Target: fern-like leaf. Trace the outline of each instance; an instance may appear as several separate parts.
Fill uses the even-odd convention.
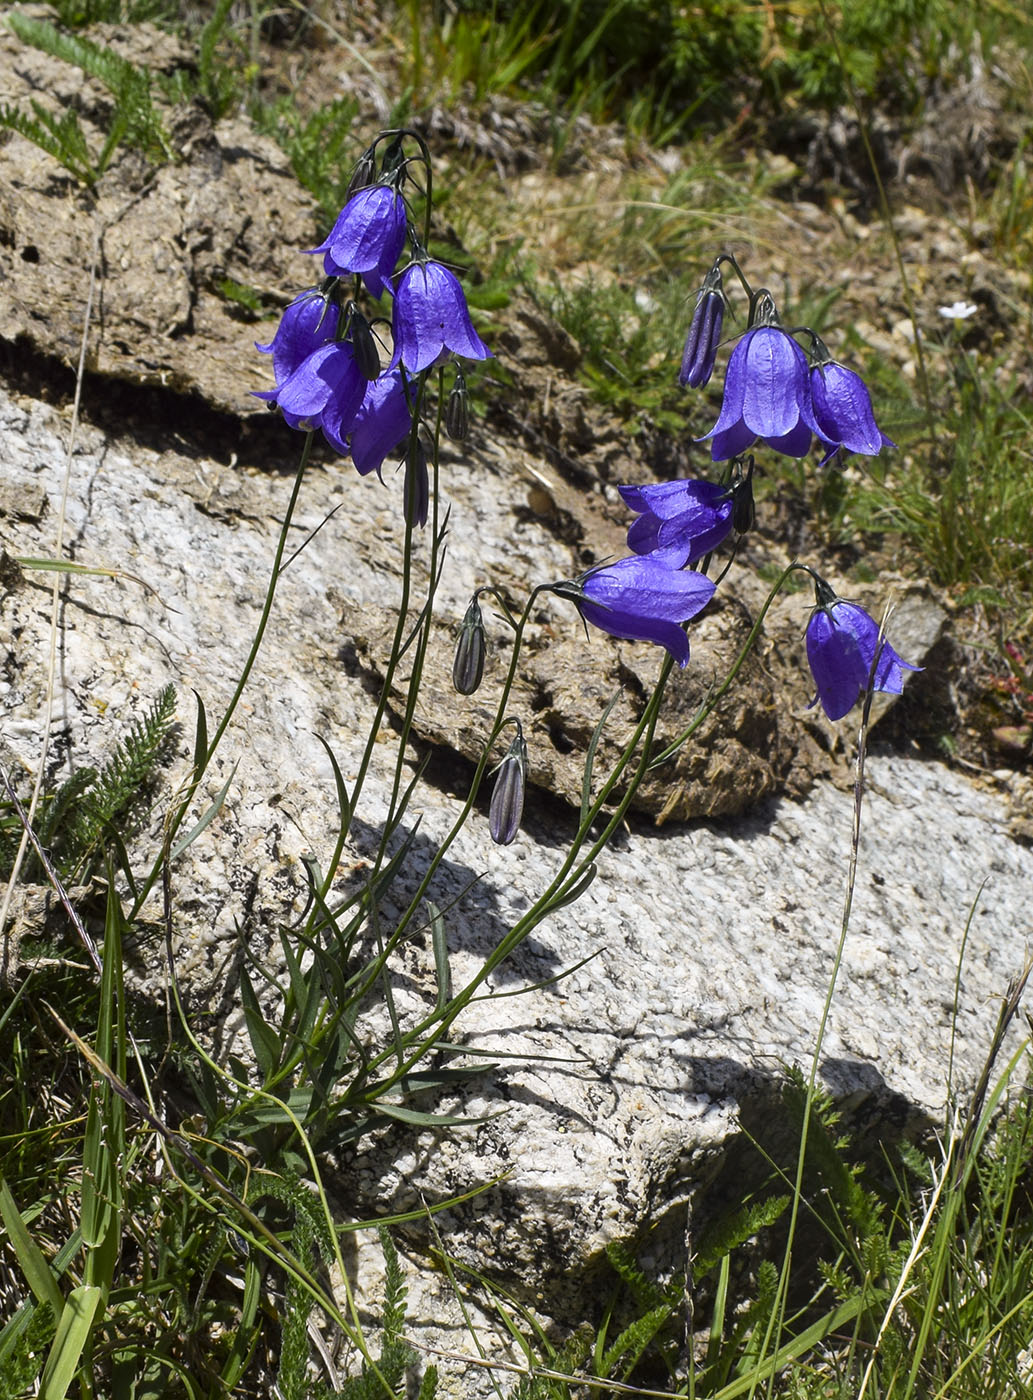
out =
[[[762,1229],[776,1222],[788,1206],[791,1197],[782,1195],[750,1203],[715,1222],[702,1236],[693,1265],[693,1279],[697,1283],[727,1255],[753,1237]]]
[[[71,110],[58,117],[48,112],[34,99],[31,104],[36,118],[8,105],[0,106],[0,126],[13,130],[49,154],[85,185],[92,186],[96,181],[97,173],[76,113]]]
[[[150,74],[110,49],[81,36],[65,33],[46,21],[16,13],[9,16],[8,23],[21,40],[60,60],[75,66],[104,85],[115,99],[116,110],[102,156],[94,168],[97,174],[102,172],[121,139],[139,149],[152,160],[163,160],[171,158],[172,150],[152,101]]]
[[[619,1378],[625,1380],[630,1376],[645,1350],[671,1318],[674,1308],[672,1302],[666,1300],[628,1325],[605,1353],[601,1364],[600,1375],[607,1380],[619,1370]]]
[[[177,697],[174,687],[169,685],[160,692],[143,720],[133,723],[126,738],[117,745],[112,756],[100,771],[93,786],[83,795],[70,828],[59,843],[62,868],[66,871],[81,869],[100,844],[107,828],[116,821],[126,819],[140,800],[161,758],[174,718]]]

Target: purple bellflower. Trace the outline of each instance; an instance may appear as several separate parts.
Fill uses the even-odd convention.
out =
[[[629,528],[627,541],[630,548],[638,555],[650,555],[671,568],[680,569],[715,549],[730,533],[733,523],[733,495],[725,485],[701,480],[678,480],[643,486],[622,486],[618,488],[625,503],[641,515]]]
[[[336,304],[320,291],[311,290],[299,297],[286,308],[272,341],[266,345],[256,344],[256,348],[263,353],[271,353],[273,357],[273,368],[277,389],[259,392],[256,396],[276,403],[279,390],[300,366],[309,355],[335,338],[339,322],[339,310]]]
[[[444,361],[450,353],[478,360],[489,358],[492,353],[474,331],[462,287],[452,272],[442,264],[431,260],[420,260],[413,263],[402,273],[396,290],[393,311],[394,354],[390,368],[401,362],[410,374],[416,374],[433,365]]]
[[[896,694],[902,693],[905,670],[921,670],[902,659],[885,639],[879,644],[879,626],[863,608],[837,597],[826,582],[815,578],[816,604],[806,630],[806,650],[817,693],[812,705],[820,700],[828,720],[836,721],[845,716],[864,693],[871,677],[873,690]]]
[[[699,572],[677,570],[652,556],[632,556],[595,570],[576,582],[558,585],[552,590],[573,600],[586,621],[618,638],[652,641],[664,646],[682,668],[689,661],[689,641],[680,624],[700,613],[715,592],[715,583]]]
[[[685,344],[678,383],[699,389],[707,384],[713,372],[722,329],[725,302],[719,261],[714,263],[698,292],[695,310]]]
[[[869,391],[861,377],[853,371],[831,360],[824,360],[810,369],[810,388],[815,420],[820,434],[830,445],[821,465],[827,463],[838,449],[870,456],[878,455],[884,446],[896,446],[876,424]]]
[[[307,357],[284,384],[275,391],[275,399],[291,427],[303,429],[323,428],[328,440],[337,445],[348,431],[367,391],[368,382],[357,365],[351,343],[344,341],[335,341],[316,350]]]
[[[723,460],[741,454],[758,438],[777,451],[793,457],[804,457],[810,449],[813,433],[825,440],[817,425],[812,407],[806,355],[792,336],[775,323],[776,314],[769,294],[761,291],[754,296],[754,323],[735,347],[728,364],[721,412],[716,426],[704,437],[712,439],[712,459]]]
[[[327,238],[311,253],[324,253],[324,268],[328,275],[361,274],[371,295],[378,298],[384,294],[405,242],[407,227],[406,203],[394,187],[383,184],[377,184],[358,191],[344,206]]]
[[[340,437],[331,434],[323,423],[324,435],[335,450],[345,455],[350,452],[355,467],[362,476],[380,470],[386,458],[401,447],[411,430],[411,412],[400,370],[388,371],[371,383],[350,425],[350,446]]]

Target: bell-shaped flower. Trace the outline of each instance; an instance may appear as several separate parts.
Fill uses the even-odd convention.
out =
[[[303,294],[286,308],[272,341],[266,345],[256,344],[256,348],[263,353],[271,353],[273,357],[273,370],[277,386],[275,390],[258,392],[256,396],[273,402],[277,401],[279,389],[314,351],[334,340],[338,327],[340,314],[336,303],[320,291],[311,290]]]
[[[380,470],[386,458],[399,449],[410,433],[412,422],[410,407],[400,369],[384,374],[370,385],[350,425],[350,445],[335,435],[331,436],[324,423],[324,434],[336,450],[345,455],[350,451],[354,465],[361,475]]]
[[[336,341],[318,349],[308,356],[277,392],[276,400],[287,421],[292,427],[304,429],[323,428],[325,434],[335,445],[347,433],[367,391],[368,382],[357,366],[351,344],[344,341]]]
[[[813,433],[825,439],[816,423],[812,406],[806,356],[793,337],[779,326],[763,323],[746,332],[732,353],[727,369],[722,407],[718,422],[704,440],[712,438],[712,459],[721,461],[743,453],[758,439],[777,451],[793,457],[804,457],[810,449]]]
[[[922,669],[904,661],[885,639],[879,642],[880,627],[861,606],[839,599],[824,581],[816,581],[817,603],[806,630],[806,650],[817,693],[813,704],[820,700],[827,717],[834,722],[845,716],[864,693],[871,680],[873,690],[895,694],[902,692],[905,671]]]
[[[311,253],[324,253],[324,267],[328,275],[361,274],[371,295],[378,298],[384,294],[405,242],[407,227],[407,212],[404,200],[395,188],[389,185],[378,184],[360,190],[350,198],[340,213],[328,237]]]
[[[632,556],[595,570],[576,582],[557,585],[552,590],[574,601],[584,619],[600,629],[620,638],[651,641],[663,645],[682,668],[690,658],[688,639],[681,624],[698,614],[711,599],[716,585],[702,573],[677,570],[652,556]]]
[[[725,302],[719,261],[711,269],[698,293],[696,305],[685,344],[679,376],[679,383],[695,388],[704,387],[712,376],[722,329]]]
[[[410,374],[416,374],[453,354],[479,360],[489,358],[492,353],[474,330],[461,285],[453,273],[441,263],[429,260],[420,260],[413,263],[401,274],[395,294],[392,327],[394,342],[393,369],[400,361]]]
[[[881,430],[876,423],[869,392],[862,378],[853,371],[832,360],[813,366],[810,371],[810,388],[815,420],[820,434],[830,445],[821,465],[826,464],[838,449],[873,456],[879,454],[883,446],[896,446]]]
[[[625,503],[641,516],[629,528],[627,540],[629,547],[638,555],[650,555],[674,569],[680,569],[715,549],[729,534],[733,525],[733,496],[727,486],[702,480],[677,480],[670,482],[640,486],[622,486],[618,488]]]

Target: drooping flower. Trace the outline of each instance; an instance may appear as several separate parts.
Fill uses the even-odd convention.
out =
[[[489,827],[492,840],[497,844],[507,845],[512,843],[518,833],[523,810],[526,783],[527,763],[527,746],[519,727],[518,732],[497,770],[497,777],[489,808]]]
[[[720,262],[715,262],[698,292],[695,310],[686,339],[679,376],[679,383],[695,388],[703,387],[707,384],[713,372],[723,324],[724,300]]]
[[[324,420],[323,431],[332,447],[344,455],[350,453],[355,467],[362,476],[380,469],[386,458],[399,449],[411,431],[412,421],[409,403],[400,369],[387,372],[370,384],[359,407],[345,432],[350,432],[350,443],[344,440],[344,435],[329,431]]]
[[[263,353],[271,353],[273,358],[273,370],[277,388],[270,391],[261,391],[256,396],[275,402],[281,386],[291,377],[309,355],[322,346],[334,340],[338,328],[340,312],[336,302],[322,291],[312,290],[304,293],[286,308],[271,342],[265,345],[256,343],[256,348]]]
[[[625,558],[591,572],[579,580],[554,586],[553,591],[574,601],[584,619],[604,631],[623,639],[652,641],[664,646],[682,668],[688,663],[689,643],[681,624],[700,612],[714,594],[715,583],[699,572],[677,570],[651,555]]]
[[[474,330],[461,285],[452,272],[442,264],[431,260],[419,260],[410,265],[401,275],[395,294],[392,326],[394,341],[394,352],[391,369],[401,362],[410,374],[416,374],[447,357],[450,353],[473,359],[487,359],[492,353]]]
[[[727,486],[702,480],[677,480],[669,482],[639,486],[622,486],[618,488],[624,502],[641,516],[629,528],[627,540],[629,546],[637,555],[650,555],[674,569],[680,569],[718,547],[731,531],[733,523],[733,496]]]
[[[384,294],[405,242],[407,227],[406,203],[392,185],[378,184],[360,190],[350,198],[340,213],[328,237],[311,253],[324,253],[324,268],[329,275],[361,274],[370,294],[378,298]]]
[[[812,433],[824,438],[815,420],[811,399],[806,355],[791,335],[775,324],[761,324],[747,331],[732,353],[727,369],[722,407],[718,422],[704,440],[712,438],[712,457],[716,462],[742,454],[758,439],[774,449],[792,457],[804,457],[810,449]]]
[[[325,435],[336,446],[348,431],[367,391],[368,382],[359,369],[350,342],[336,341],[314,350],[275,393],[276,401],[291,427],[306,429],[323,428]]]
[[[817,691],[813,704],[820,700],[827,717],[834,722],[846,715],[865,691],[871,677],[873,690],[896,694],[902,693],[905,670],[921,670],[902,659],[885,639],[879,644],[879,626],[863,608],[838,597],[824,580],[815,579],[816,605],[807,627],[806,644],[808,660]]]
[[[829,444],[822,466],[840,449],[865,455],[878,455],[884,446],[896,446],[876,424],[869,391],[860,375],[830,359],[810,369],[810,386],[814,415],[820,434]]]

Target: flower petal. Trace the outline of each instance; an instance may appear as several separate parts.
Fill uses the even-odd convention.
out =
[[[757,327],[748,347],[744,373],[743,420],[757,435],[765,438],[782,437],[792,431],[800,421],[800,402],[807,393],[807,367],[804,353],[792,337],[777,326]]]

